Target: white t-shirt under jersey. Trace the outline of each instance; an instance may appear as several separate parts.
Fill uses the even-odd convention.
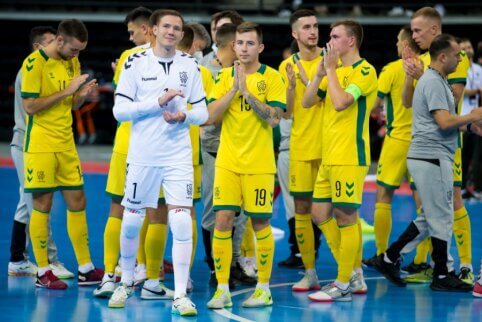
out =
[[[145,166],[161,166],[192,163],[192,151],[189,133],[189,123],[196,124],[203,124],[207,119],[208,114],[206,108],[205,95],[199,70],[196,62],[193,57],[177,50],[174,57],[166,59],[155,56],[152,48],[142,52],[133,54],[129,57],[124,65],[116,92],[116,98],[114,108],[114,115],[118,121],[125,121],[132,120],[132,126],[127,161],[129,163]],[[168,124],[162,116],[165,111],[175,112],[182,111],[187,114],[186,122],[179,124]],[[161,108],[158,103],[158,99],[169,89],[182,90],[184,98],[176,97]],[[186,102],[192,104],[192,109],[188,113]]]

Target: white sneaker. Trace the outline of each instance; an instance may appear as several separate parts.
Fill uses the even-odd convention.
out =
[[[53,273],[60,279],[70,279],[74,278],[74,274],[68,270],[64,267],[63,263],[60,262],[50,263],[49,265]]]
[[[124,283],[120,283],[120,284],[114,291],[108,303],[108,307],[113,308],[124,308],[127,299],[133,292],[133,288],[129,287],[125,284]]]
[[[363,274],[357,273],[356,273],[351,277],[349,286],[352,294],[366,294],[368,290],[367,285],[364,279]]]
[[[226,307],[232,307],[233,304],[231,300],[231,296],[229,292],[224,291],[223,289],[217,288],[215,293],[212,298],[207,304],[207,307],[211,309],[222,309]]]
[[[173,291],[168,288],[161,282],[153,288],[148,288],[144,282],[144,284],[142,288],[141,295],[141,299],[148,300],[161,300],[165,299],[172,300],[174,296],[174,291]]]
[[[297,292],[307,292],[311,290],[319,290],[321,289],[316,273],[315,274],[311,274],[305,273],[304,277],[298,282],[293,285],[292,287],[292,291]]]
[[[345,290],[339,289],[334,282],[323,287],[320,291],[308,295],[309,299],[316,302],[330,302],[339,301],[343,302],[352,301],[351,291],[349,287]]]
[[[250,277],[257,279],[258,276],[257,275],[256,258],[252,257],[243,257],[245,258],[241,258],[240,262],[246,274]]]
[[[16,262],[9,262],[8,267],[8,275],[11,276],[36,276],[37,274],[37,266],[31,262],[27,260],[22,260],[24,261]]]
[[[193,283],[193,281],[189,276],[186,289],[187,294],[188,293],[192,293],[194,288]]]
[[[172,314],[175,314],[183,316],[196,316],[197,314],[197,310],[195,304],[186,296],[178,298],[177,298],[173,301],[172,306]]]
[[[115,290],[116,289],[116,285],[115,283],[116,279],[115,274],[111,274],[105,273],[102,280],[101,284],[93,291],[93,295],[96,297],[105,298],[110,298]]]
[[[144,264],[140,264],[136,266],[134,272],[134,285],[136,286],[142,283],[147,280],[147,276],[146,267]]]

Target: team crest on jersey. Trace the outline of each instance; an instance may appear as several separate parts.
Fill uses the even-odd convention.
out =
[[[188,79],[188,75],[186,71],[181,71],[183,72],[179,72],[180,79],[181,83],[181,86],[186,86]]]
[[[39,183],[40,182],[44,182],[45,176],[45,175],[44,171],[37,171],[37,175]]]
[[[262,81],[257,82],[257,86],[258,92],[262,93],[265,92],[266,88],[266,82],[264,80],[260,80]]]

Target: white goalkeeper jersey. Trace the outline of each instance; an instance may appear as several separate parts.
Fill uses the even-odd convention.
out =
[[[146,166],[162,166],[192,163],[192,151],[189,133],[189,124],[203,124],[208,118],[204,91],[200,72],[194,57],[177,50],[174,57],[168,58],[156,57],[152,48],[139,53],[132,54],[125,62],[115,94],[114,116],[119,122],[132,121],[132,126],[127,159],[128,163]],[[162,116],[165,111],[174,112],[181,111],[187,114],[185,123],[168,124]],[[182,90],[184,97],[177,96],[164,106],[159,106],[158,99],[169,89]],[[187,103],[192,104],[192,109],[187,111]]]

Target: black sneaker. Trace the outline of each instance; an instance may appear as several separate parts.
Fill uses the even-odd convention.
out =
[[[408,265],[401,268],[402,271],[408,274],[415,274],[424,271],[430,267],[431,266],[426,263],[415,264],[412,260],[411,264]]]
[[[472,285],[466,283],[462,281],[450,274],[445,277],[441,278],[434,276],[430,288],[435,291],[461,292],[468,292],[472,291]]]
[[[304,265],[302,261],[301,257],[299,257],[294,254],[290,254],[285,260],[278,262],[278,266],[281,267],[297,269],[301,269],[304,268]]]
[[[237,261],[235,266],[231,266],[230,276],[233,278],[236,283],[239,283],[245,285],[253,286],[257,284],[257,279],[252,277],[248,276],[242,267]]]
[[[214,288],[217,288],[218,283],[217,280],[216,276],[215,271],[211,271],[210,274],[209,285]],[[229,286],[230,290],[236,289],[235,288],[236,285],[234,279],[230,276],[229,282]]]
[[[366,266],[367,267],[373,268],[375,266],[375,262],[377,257],[376,253],[373,257],[366,259],[362,259],[362,265]]]
[[[389,280],[393,283],[398,286],[405,287],[406,283],[400,276],[400,269],[399,262],[395,263],[387,263],[384,259],[385,252],[377,256],[374,262],[374,268],[383,275]]]

